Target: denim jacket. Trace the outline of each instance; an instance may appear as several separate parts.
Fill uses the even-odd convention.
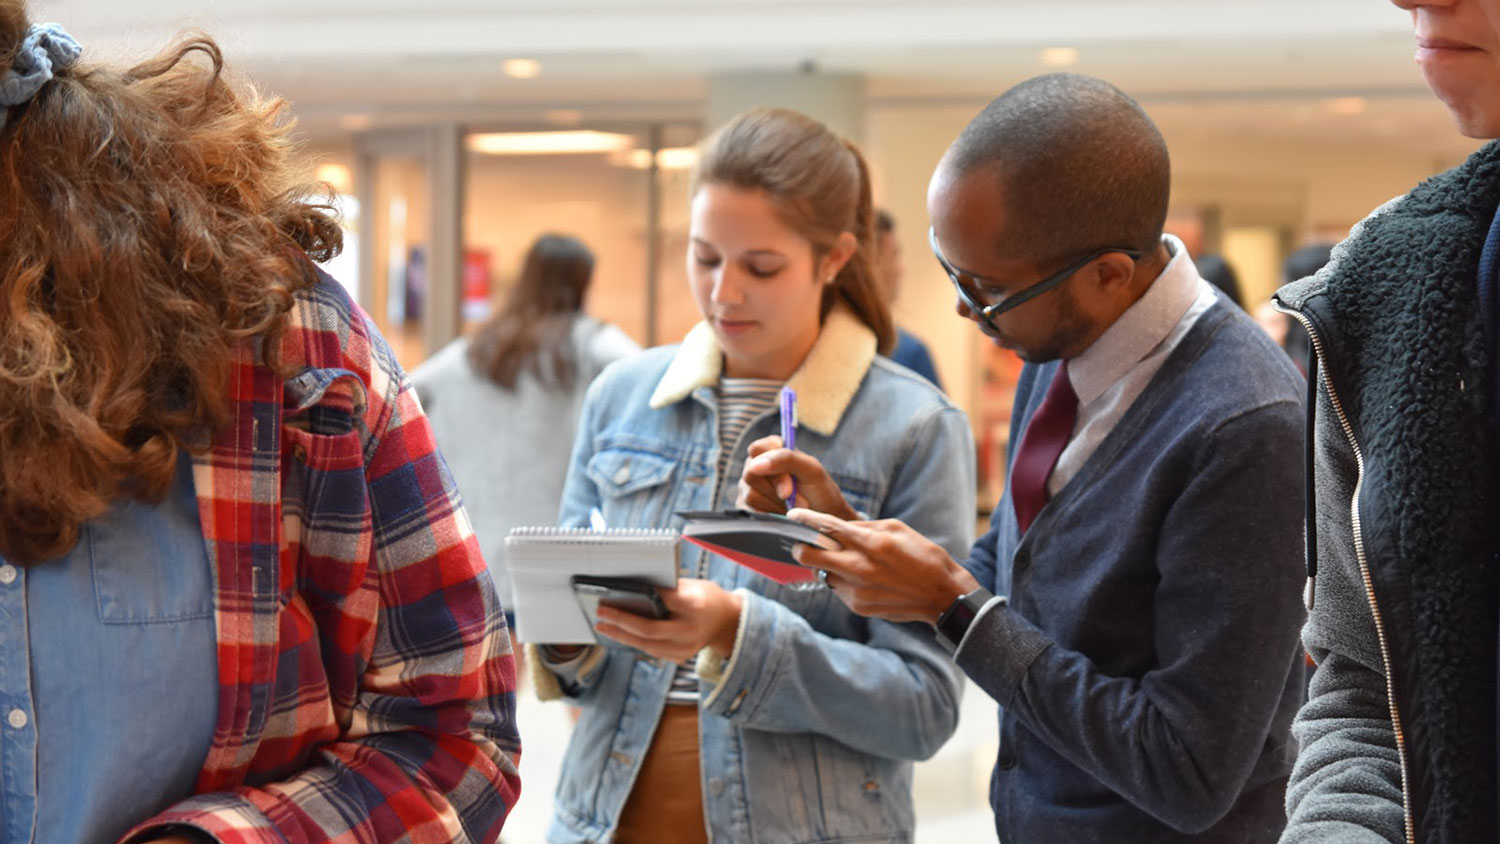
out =
[[[955,730],[962,677],[925,624],[897,624],[859,618],[826,589],[792,590],[717,556],[683,545],[680,574],[710,579],[745,596],[733,654],[726,660],[710,647],[699,656],[702,785],[708,831],[714,842],[906,842],[913,836],[912,760],[930,757]],[[876,355],[874,334],[850,314],[836,309],[801,367],[788,382],[799,395],[799,448],[819,458],[856,509],[875,518],[900,518],[957,556],[967,550],[974,522],[974,452],[967,417],[921,377]],[[590,508],[598,506],[612,526],[679,526],[674,510],[733,507],[748,442],[778,432],[778,416],[771,410],[748,425],[722,477],[715,476],[719,448],[716,392],[723,356],[708,325],[698,325],[680,347],[655,349],[607,368],[588,391],[559,519],[566,526],[586,525]],[[581,669],[561,676],[538,669],[538,692],[566,694],[583,709],[565,758],[547,839],[561,844],[610,840],[664,708],[676,665],[615,646],[594,647]]]

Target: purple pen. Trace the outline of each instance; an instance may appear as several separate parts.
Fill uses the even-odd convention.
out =
[[[795,449],[795,432],[797,424],[797,404],[796,393],[792,388],[784,386],[781,390],[779,395],[781,434],[784,448]],[[797,481],[793,475],[791,495],[786,499],[787,510],[794,509],[797,492]]]

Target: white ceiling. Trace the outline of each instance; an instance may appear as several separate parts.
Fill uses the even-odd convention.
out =
[[[1426,92],[1413,65],[1409,17],[1379,0],[683,0],[302,0],[45,0],[33,3],[33,18],[61,21],[97,56],[120,61],[158,49],[185,27],[209,31],[257,83],[292,99],[304,128],[314,134],[336,133],[349,115],[369,116],[377,126],[447,118],[473,122],[539,122],[548,109],[577,109],[589,120],[700,117],[709,73],[762,68],[789,70],[810,62],[823,71],[864,73],[873,103],[983,102],[1018,80],[1045,70],[1037,56],[1044,46],[1076,46],[1081,57],[1074,69],[1109,79],[1146,102],[1155,114],[1216,130],[1304,138],[1366,130],[1399,145],[1462,145]],[[522,56],[541,60],[544,74],[535,80],[510,80],[499,70],[503,59]],[[1334,114],[1328,99],[1365,97],[1362,114]]]

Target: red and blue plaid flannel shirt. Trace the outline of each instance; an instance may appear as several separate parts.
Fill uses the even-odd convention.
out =
[[[494,842],[519,794],[519,737],[514,718],[515,670],[503,617],[467,517],[414,394],[384,340],[338,285],[324,274],[316,287],[299,294],[280,351],[299,374],[285,382],[260,363],[255,344],[244,343],[231,372],[233,421],[193,464],[202,524],[214,571],[219,672],[219,722],[194,795],[136,827],[124,840],[144,841],[173,832],[207,833],[225,844],[328,842]]]

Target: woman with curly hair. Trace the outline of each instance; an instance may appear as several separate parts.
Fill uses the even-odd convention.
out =
[[[21,0],[0,0],[0,432],[0,664],[1,840],[53,842],[494,841],[518,791],[513,662],[502,616],[472,532],[408,382],[369,320],[315,264],[340,248],[339,228],[291,175],[282,106],[226,83],[219,48],[200,37],[123,72],[78,61],[80,46],[56,25],[31,25]]]

